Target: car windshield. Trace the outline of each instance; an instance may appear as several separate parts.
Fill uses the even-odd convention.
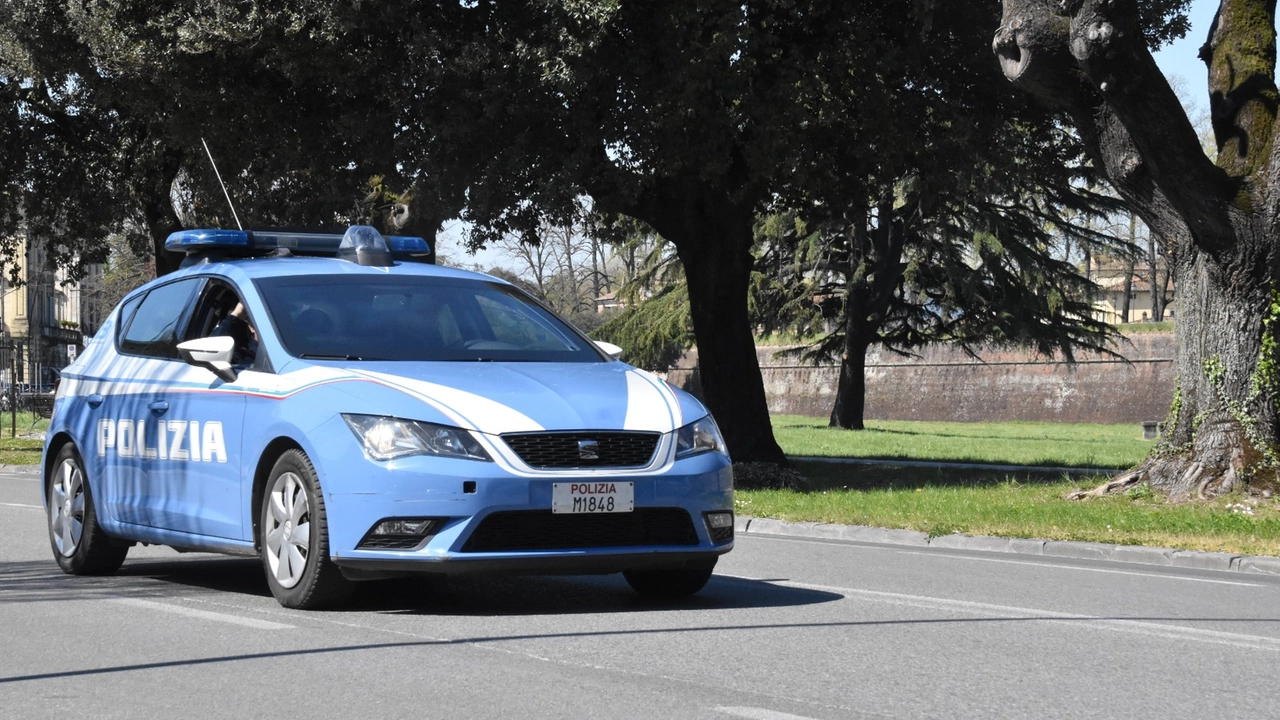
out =
[[[314,275],[310,276],[261,278],[255,281],[286,351],[296,357],[321,360],[389,361],[509,361],[532,362],[600,362],[605,358],[573,329],[519,291],[502,283],[457,278]]]

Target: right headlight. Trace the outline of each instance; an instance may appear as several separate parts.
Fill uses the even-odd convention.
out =
[[[418,421],[383,416],[343,414],[343,418],[362,444],[366,453],[373,459],[383,461],[413,455],[427,455],[487,461],[492,461],[488,454],[468,431],[458,428]]]
[[[704,452],[715,451],[728,456],[728,451],[717,425],[712,416],[708,415],[677,430],[677,448],[676,457],[679,459]]]

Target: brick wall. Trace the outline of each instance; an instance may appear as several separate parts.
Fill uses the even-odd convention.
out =
[[[998,350],[983,351],[978,362],[949,345],[925,348],[918,358],[905,358],[876,348],[868,352],[866,418],[955,421],[1044,421],[1110,423],[1135,423],[1166,418],[1175,384],[1172,362],[1174,345],[1172,333],[1135,334],[1120,351],[1130,362],[1080,353],[1074,366],[1016,351]],[[838,379],[838,367],[801,365],[795,359],[773,357],[779,348],[758,349],[770,412],[825,417],[830,414]],[[667,377],[674,384],[697,392],[696,351],[692,351]]]

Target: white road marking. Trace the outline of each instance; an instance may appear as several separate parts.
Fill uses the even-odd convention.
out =
[[[39,510],[44,509],[38,505],[23,504],[13,503],[0,503],[0,507],[11,507],[18,508],[35,509]]]
[[[759,534],[753,536],[758,538],[831,547],[836,546],[855,547],[937,558],[959,559],[1038,566],[1054,569],[1063,569],[1103,573],[1133,575],[1148,578],[1164,579],[1252,587],[1272,587],[1266,584],[1219,580],[1168,574],[1118,570],[1061,564],[956,555],[948,553],[938,553],[904,549],[900,546],[873,543],[867,544],[849,545],[838,539],[827,541]],[[1175,566],[1152,566],[1175,570],[1180,569]],[[738,534],[737,539],[752,537],[748,534]],[[1081,558],[1061,558],[1065,560],[1081,560]],[[956,548],[944,548],[951,551]],[[982,552],[975,550],[971,552]]]
[[[760,708],[748,707],[715,707],[715,711],[751,720],[815,720],[812,718]]]
[[[1034,618],[1092,628],[1179,640],[1187,640],[1259,650],[1280,652],[1280,638],[1210,630],[1184,626],[1028,608],[890,592],[837,587],[730,575],[725,577],[764,582],[779,586],[830,592],[873,602],[935,610],[959,612],[991,616],[1013,616],[1023,618]]]
[[[1249,587],[1271,587],[1265,584],[1230,581],[1155,573],[1150,573],[1054,564],[1049,563],[956,555],[949,554],[945,557],[956,559],[1035,566],[1050,568],[1138,576],[1146,578],[1156,578]],[[919,555],[935,557],[942,557],[938,554],[914,551],[903,551],[902,554]],[[1157,566],[1175,568],[1174,566]]]
[[[255,629],[270,630],[293,629],[292,625],[190,608],[183,607],[133,598],[112,598],[111,602],[143,609],[159,611],[195,618],[239,625]]]

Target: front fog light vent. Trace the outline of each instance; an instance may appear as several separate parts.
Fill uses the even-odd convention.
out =
[[[733,539],[734,533],[733,520],[733,516],[732,512],[724,511],[722,512],[709,512],[704,514],[705,520],[708,530],[713,542],[720,543],[727,542]]]
[[[388,518],[374,524],[357,546],[357,549],[414,549],[420,546],[444,525],[445,520],[441,518]]]

